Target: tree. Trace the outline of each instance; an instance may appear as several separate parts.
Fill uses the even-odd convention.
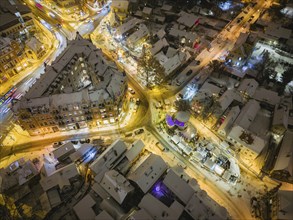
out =
[[[213,71],[213,72],[217,72],[218,74],[218,76],[224,71],[224,67],[222,62],[218,60],[212,60],[209,64],[209,65]]]
[[[290,83],[293,79],[293,67],[288,68],[286,71],[285,70],[282,76],[281,91],[282,89],[283,93],[288,83]]]
[[[270,74],[275,68],[277,64],[271,57],[270,53],[268,51],[264,51],[262,57],[262,62],[260,63],[259,64],[257,68],[258,68],[258,78],[260,82],[267,81],[270,79]]]
[[[174,104],[175,105],[175,109],[178,111],[189,111],[190,109],[190,104],[188,100],[180,99],[181,100],[176,100]]]
[[[165,71],[163,67],[159,62],[158,60],[153,57],[149,51],[144,46],[143,51],[143,55],[139,58],[137,66],[138,69],[138,73],[143,80],[145,80],[146,84],[147,87],[150,88],[161,83],[163,80]]]

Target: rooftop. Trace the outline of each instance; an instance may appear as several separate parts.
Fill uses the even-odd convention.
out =
[[[157,155],[153,154],[151,154],[135,171],[128,176],[128,179],[136,183],[144,193],[146,193],[167,169],[167,165],[161,157]]]

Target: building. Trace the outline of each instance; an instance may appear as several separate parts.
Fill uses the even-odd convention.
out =
[[[235,106],[233,107],[232,107],[227,116],[224,120],[224,121],[221,125],[218,130],[218,134],[220,134],[222,136],[226,137],[231,129],[234,122],[238,116],[240,112],[240,110],[239,106]]]
[[[170,207],[167,206],[152,195],[148,193],[142,199],[138,206],[143,210],[144,210],[154,219],[170,219],[168,220],[175,219],[179,219],[180,216],[184,210],[183,206],[177,201],[176,200],[172,203]]]
[[[71,154],[75,152],[76,151],[72,143],[71,142],[67,142],[56,149],[52,151],[52,153],[54,156],[56,160],[61,161],[67,158]]]
[[[89,195],[91,194],[88,194],[78,202],[73,208],[73,209],[79,220],[87,219],[88,220],[94,220],[96,216],[96,214],[93,208],[93,207],[96,203],[96,201]]]
[[[111,144],[95,161],[93,161],[89,167],[95,177],[95,181],[99,183],[102,179],[105,173],[109,170],[113,168],[118,164],[119,160],[125,152],[127,150],[126,145],[122,140],[117,140]]]
[[[133,164],[137,161],[144,151],[144,144],[141,140],[137,140],[131,144],[130,149],[127,150],[122,159],[115,169],[120,173],[124,175],[128,172]]]
[[[245,97],[251,97],[255,94],[256,90],[258,87],[259,83],[254,79],[252,79],[246,78],[241,81],[240,85],[237,90],[241,92],[244,96]]]
[[[196,15],[187,13],[183,11],[182,10],[179,14],[180,17],[177,20],[178,23],[181,24],[190,29],[197,23],[199,18]]]
[[[115,32],[115,37],[119,38],[121,37],[136,26],[138,24],[142,22],[143,21],[136,18],[132,18],[134,19],[131,19],[119,26],[117,28]]]
[[[284,136],[281,144],[280,147],[279,153],[273,169],[270,175],[274,178],[283,181],[291,183],[293,183],[293,169],[292,171],[293,163],[293,148],[292,150],[293,142],[293,134],[291,131],[287,131]]]
[[[151,154],[135,171],[128,176],[128,179],[135,183],[144,193],[148,192],[149,190],[167,169],[168,166],[160,156],[153,154]]]
[[[277,216],[277,219],[282,220],[289,220],[293,219],[293,211],[291,207],[292,200],[293,194],[293,192],[290,190],[279,190],[278,192],[279,208]]]
[[[263,88],[264,87],[258,87],[255,92],[253,96],[254,99],[260,102],[274,107],[275,105],[279,104],[281,99],[277,92]]]
[[[40,183],[44,191],[47,191],[53,188],[56,188],[60,190],[60,192],[65,192],[71,189],[71,182],[78,178],[80,174],[78,169],[77,168],[75,163],[72,163],[65,166],[57,170],[56,171],[55,167],[50,166],[50,164],[44,163],[41,173],[41,178]]]
[[[24,5],[24,4],[17,0],[1,0],[0,3],[0,35],[4,37],[8,37],[13,39],[17,39],[19,38],[24,39],[28,37],[30,32],[34,30],[35,30],[34,16],[28,6]]]
[[[21,45],[21,42],[17,40],[13,40],[9,38],[6,38],[0,37],[0,83],[6,82],[7,80],[17,74],[24,68],[27,66],[27,63],[23,62],[24,58],[26,58],[26,54],[24,52],[24,47],[22,43]]]
[[[260,109],[261,108],[259,102],[256,101],[252,99],[248,101],[246,105],[242,108],[240,113],[235,122],[235,124],[240,126],[245,129],[248,129],[251,124],[255,118],[257,114],[257,113]]]
[[[60,10],[63,13],[67,14],[67,15],[75,13],[78,13],[80,9],[80,5],[81,6],[78,1],[72,0],[57,0],[59,1],[54,1],[56,5]]]
[[[25,161],[23,157],[13,162],[6,167],[0,169],[0,192],[2,192],[8,190],[13,187],[18,186],[22,186],[23,188],[25,184],[29,182],[32,178],[38,175],[38,171],[34,164],[33,164],[31,160]]]
[[[280,135],[284,134],[288,127],[289,113],[289,106],[285,105],[284,106],[281,102],[280,104],[276,105],[274,111],[273,119],[272,124],[272,131],[276,134]]]
[[[233,101],[235,101],[239,103],[242,103],[243,100],[239,92],[234,89],[229,89],[231,90],[226,90],[223,94],[219,99],[218,101],[220,105],[223,112],[228,108]]]
[[[250,160],[254,160],[259,154],[267,144],[266,140],[258,136],[249,129],[255,119],[257,114],[261,107],[259,102],[251,98],[246,105],[242,108],[240,113],[235,121],[233,127],[229,133],[227,137],[227,141],[241,148],[241,154],[246,158]]]
[[[142,41],[147,37],[148,37],[149,33],[149,31],[145,24],[139,24],[138,27],[138,29],[127,38],[127,45],[131,47],[133,47],[138,43]]]
[[[34,37],[32,37],[26,41],[26,54],[28,58],[34,60],[38,60],[45,55],[46,51],[46,49],[38,39]]]
[[[13,106],[13,111],[18,122],[23,129],[28,131],[30,135],[36,135],[75,129],[98,126],[104,124],[114,123],[119,120],[119,116],[122,110],[124,98],[127,86],[126,75],[118,70],[114,64],[109,62],[104,59],[101,51],[95,48],[91,42],[82,38],[78,35],[76,39],[70,42],[65,51],[53,62],[52,66],[47,66],[45,72],[36,82],[22,98],[22,99]]]
[[[114,170],[110,170],[105,173],[103,178],[100,184],[104,189],[104,190],[112,196],[120,205],[127,200],[127,196],[129,199],[129,195],[134,192],[134,188],[127,179],[116,171]]]
[[[129,0],[113,0],[111,4],[111,9],[114,14],[115,14],[119,21],[122,21],[127,17],[128,13],[129,4]]]

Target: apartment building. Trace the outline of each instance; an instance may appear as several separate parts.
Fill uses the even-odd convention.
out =
[[[0,3],[0,35],[5,37],[9,37],[15,39],[20,38],[18,37],[25,38],[28,36],[29,32],[34,30],[35,28],[34,17],[32,13],[28,7],[19,1],[17,0],[1,0]]]
[[[122,110],[125,93],[127,89],[126,75],[118,71],[115,65],[105,60],[101,52],[89,41],[77,36],[76,40],[69,42],[68,46],[65,50],[55,61],[51,66],[47,66],[45,72],[22,98],[19,102],[15,103],[13,107],[13,111],[18,122],[24,130],[28,131],[30,135],[35,135],[82,128],[99,126],[105,124],[113,123],[117,121]]]

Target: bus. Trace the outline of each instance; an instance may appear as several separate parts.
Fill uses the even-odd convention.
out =
[[[17,89],[14,87],[12,87],[2,98],[1,96],[0,102],[0,106],[5,103],[6,104],[10,102],[13,98],[13,96]]]

